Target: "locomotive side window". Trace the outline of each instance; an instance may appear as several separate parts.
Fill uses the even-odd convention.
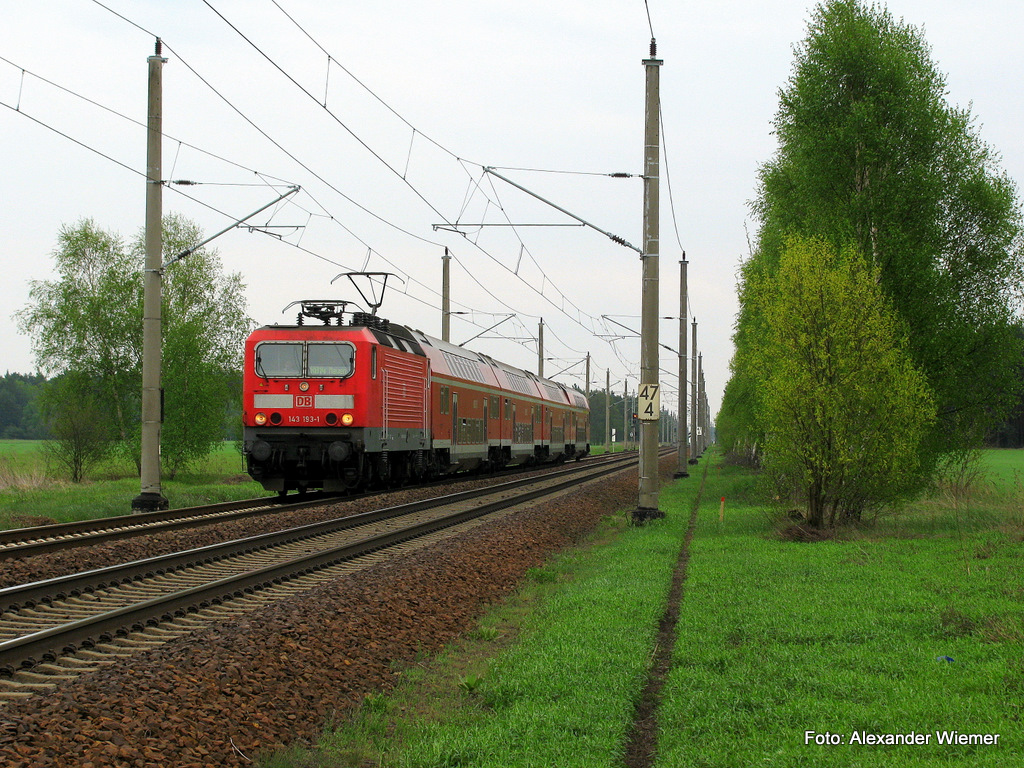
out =
[[[355,350],[349,343],[314,343],[310,342],[307,349],[307,369],[309,377],[345,378],[353,374]]]
[[[302,343],[279,343],[265,342],[257,345],[255,351],[255,373],[264,378],[293,378],[302,376],[303,348]]]

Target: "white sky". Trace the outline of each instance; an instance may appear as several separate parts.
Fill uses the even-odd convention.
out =
[[[250,315],[260,324],[290,320],[280,310],[301,298],[356,298],[340,272],[364,269],[396,272],[407,282],[386,296],[381,315],[440,336],[441,256],[446,245],[453,250],[453,300],[476,313],[452,318],[452,341],[461,343],[502,318],[486,312],[516,312],[495,332],[514,337],[536,336],[538,317],[544,317],[548,376],[592,354],[592,380],[602,387],[608,367],[616,391],[626,375],[635,392],[639,341],[599,339],[622,330],[600,316],[639,328],[640,262],[635,253],[588,229],[542,227],[488,227],[467,237],[432,228],[441,222],[526,224],[569,221],[499,180],[481,179],[481,165],[610,173],[642,171],[644,66],[650,35],[643,2],[619,0],[419,3],[276,0],[329,54],[334,63],[269,0],[209,0],[213,6],[315,98],[308,97],[201,0],[103,0],[104,5],[164,39],[164,178],[256,186],[178,186],[200,203],[165,189],[163,210],[184,213],[213,234],[231,221],[202,203],[240,218],[274,198],[266,179],[302,185],[303,192],[273,215],[274,225],[305,225],[280,241],[243,229],[214,241],[227,271],[243,273]],[[145,130],[45,84],[39,76],[144,123],[148,58],[154,38],[90,0],[0,0],[0,57],[0,110],[0,256],[4,272],[0,318],[0,370],[33,371],[29,339],[19,334],[10,314],[26,305],[30,281],[50,279],[58,229],[86,217],[130,239],[142,228],[144,213]],[[649,0],[661,67],[664,138],[679,236],[689,259],[690,313],[697,316],[711,411],[718,410],[732,352],[736,270],[754,230],[747,203],[754,195],[756,170],[775,150],[770,123],[813,4],[802,0],[721,0],[709,3]],[[1024,178],[1024,148],[1020,142],[1023,4],[1013,0],[891,0],[889,11],[924,30],[955,105],[971,105],[983,138],[1003,154],[1003,166],[1018,185]],[[637,246],[641,245],[641,180],[501,170],[512,179]],[[678,316],[680,254],[663,164],[661,191],[661,316]],[[536,342],[482,338],[469,346],[521,367],[536,369]],[[138,171],[131,172],[32,121],[28,115]],[[664,384],[674,389],[677,357],[663,350]],[[678,320],[661,323],[661,343],[677,347]],[[265,138],[195,75],[190,67],[286,151]],[[350,79],[343,66],[402,116],[398,118]],[[583,384],[579,364],[559,379]],[[342,123],[394,169],[362,147]],[[666,391],[663,403],[674,409],[675,393]]]

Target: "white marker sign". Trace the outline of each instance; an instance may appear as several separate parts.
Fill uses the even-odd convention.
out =
[[[639,420],[655,421],[659,419],[660,415],[660,385],[654,384],[650,385],[645,385],[640,388],[638,395],[638,416]]]

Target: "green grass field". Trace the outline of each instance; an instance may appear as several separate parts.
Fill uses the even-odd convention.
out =
[[[972,496],[954,498],[939,489],[928,499],[817,544],[794,542],[779,534],[791,521],[757,502],[754,479],[746,470],[711,460],[693,541],[672,663],[659,712],[658,766],[1017,766],[1024,747],[1024,590],[1024,495],[1015,479],[1024,468],[1024,451],[985,452],[986,478],[978,480]],[[622,744],[652,651],[651,644],[700,475],[663,487],[659,502],[668,518],[637,530],[610,519],[591,546],[565,553],[531,575],[519,596],[485,615],[477,630],[435,661],[412,666],[394,693],[369,697],[353,717],[337,724],[314,752],[298,749],[264,760],[266,768],[289,766],[620,766]],[[980,743],[957,744],[953,732]]]
[[[110,460],[100,466],[82,483],[74,484],[54,474],[53,469],[47,466],[39,441],[0,440],[0,529],[47,522],[59,522],[129,514],[132,499],[140,492],[140,484],[132,466]],[[203,465],[162,483],[162,490],[173,509],[225,500],[253,498],[267,493],[245,474],[241,456],[233,443],[223,443]]]
[[[765,514],[753,507],[730,508],[722,525],[710,498],[702,511],[694,541],[672,672],[664,693],[658,766],[766,765],[770,766],[1017,765],[1024,738],[1020,695],[1024,690],[1024,575],[1020,569],[1024,530],[1019,515],[1006,510],[1024,500],[1019,494],[987,507],[994,495],[986,490],[977,504],[980,523],[969,533],[958,530],[954,513],[937,514],[935,499],[923,510],[905,509],[900,520],[922,513],[932,520],[926,535],[883,519],[877,527],[848,532],[837,539],[807,545],[765,535]],[[998,744],[943,745],[937,735],[952,732],[998,736]],[[928,737],[926,745],[863,744],[867,737],[912,733]],[[1022,454],[997,456],[999,466],[1021,465]]]
[[[1015,490],[1019,491],[1024,483],[1024,451],[1011,449],[996,449],[984,451],[982,457],[982,469],[984,473],[984,481],[992,484],[994,489],[1006,491]]]

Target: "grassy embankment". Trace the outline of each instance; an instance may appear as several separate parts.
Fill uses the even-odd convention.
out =
[[[0,529],[30,524],[39,517],[58,522],[129,514],[132,499],[139,494],[140,486],[133,467],[110,460],[94,470],[86,481],[76,484],[54,476],[53,470],[48,467],[39,441],[0,440]],[[241,457],[233,444],[225,443],[202,465],[171,480],[163,480],[162,491],[173,509],[225,500],[254,498],[267,493],[244,473]]]
[[[821,766],[1016,766],[1024,749],[1024,573],[1020,567],[1024,546],[1024,451],[986,453],[987,479],[976,482],[970,498],[941,493],[866,527],[814,544],[790,542],[777,535],[781,525],[759,504],[749,472],[714,462],[708,472],[689,563],[672,668],[662,694],[658,766],[796,765]],[[410,666],[394,693],[372,696],[312,753],[299,749],[267,759],[264,766],[616,766],[652,651],[651,646],[700,476],[663,487],[660,503],[668,518],[638,530],[609,519],[591,546],[567,553],[531,575],[519,596],[486,614],[475,631],[439,659]],[[910,732],[929,742],[907,746],[855,742]],[[940,733],[987,734],[990,744],[939,744]],[[719,522],[720,498],[726,497],[724,522]]]

